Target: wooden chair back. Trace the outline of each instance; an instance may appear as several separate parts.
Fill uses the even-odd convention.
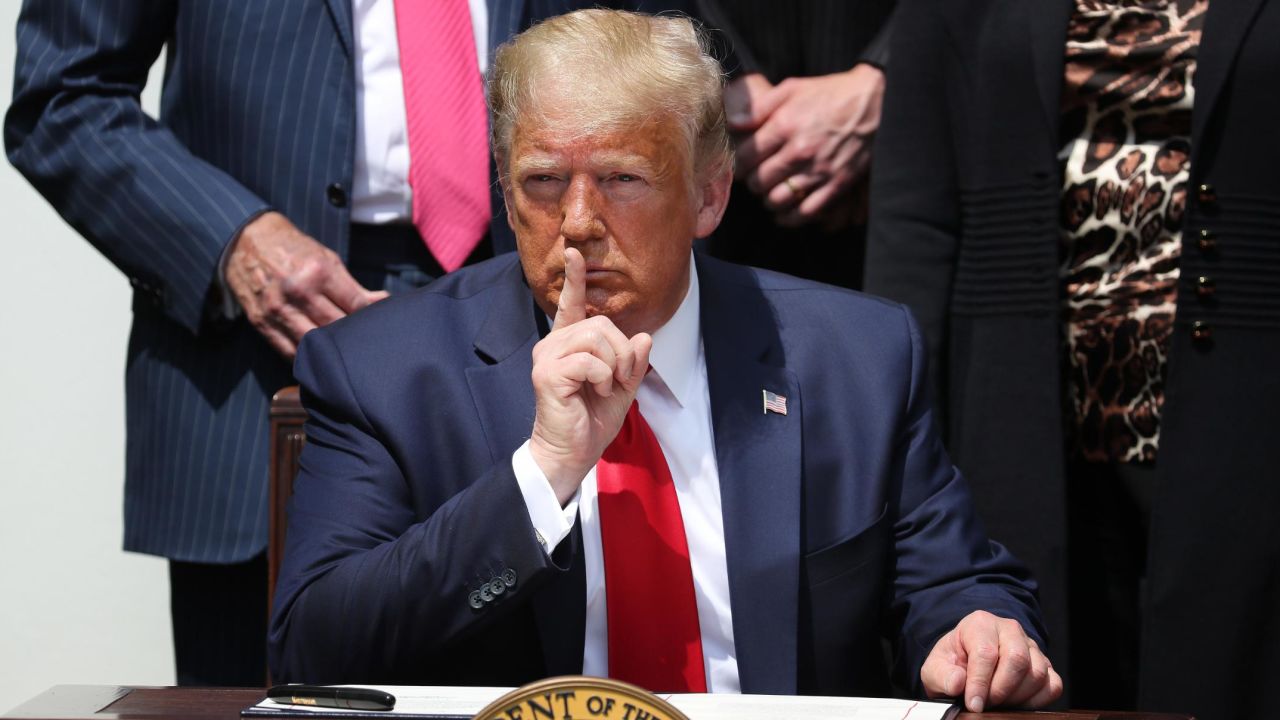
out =
[[[306,414],[301,404],[298,386],[290,386],[279,391],[273,396],[270,407],[269,511],[270,517],[268,552],[268,597],[267,606],[269,614],[277,578],[283,557],[287,521],[286,510],[292,494],[294,480],[298,472],[298,461],[305,442],[304,426]]]

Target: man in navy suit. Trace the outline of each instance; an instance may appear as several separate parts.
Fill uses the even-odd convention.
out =
[[[127,422],[125,549],[170,558],[178,681],[183,684],[259,684],[263,681],[268,398],[291,381],[288,362],[302,333],[385,297],[386,291],[423,284],[442,269],[410,222],[404,102],[399,77],[397,22],[391,0],[177,2],[173,0],[27,0],[20,15],[14,100],[4,123],[8,157],[71,224],[126,274],[134,289],[134,320],[126,372]],[[471,80],[480,98],[481,72],[492,48],[534,20],[573,8],[570,0],[453,0],[475,30]],[[137,100],[150,66],[166,51],[165,86],[159,120],[144,114]],[[487,239],[479,228],[473,259],[515,247],[501,212],[496,212]],[[487,162],[481,128],[480,164]]]
[[[732,168],[719,69],[689,21],[589,9],[559,17],[527,31],[499,53],[490,83],[493,142],[519,255],[490,260],[307,335],[295,367],[310,415],[271,630],[272,672],[286,681],[442,684],[514,684],[565,672],[611,675],[664,690],[770,693],[878,694],[892,691],[880,640],[892,640],[899,685],[918,695],[963,697],[971,710],[998,704],[1040,706],[1057,698],[1062,683],[1041,651],[1038,610],[1024,571],[976,523],[966,486],[941,448],[924,388],[923,347],[905,309],[851,292],[692,255],[692,242],[714,230],[727,204]],[[671,485],[680,532],[662,535],[669,521],[645,487],[617,477],[652,470],[652,486]],[[648,427],[659,450],[642,462],[618,448],[633,448]],[[644,594],[662,616],[619,619],[636,605],[629,593]],[[643,588],[627,582],[658,564],[675,570]],[[663,538],[652,558],[624,554],[655,533]],[[663,640],[687,622],[695,629],[669,655]],[[651,643],[662,649],[634,664],[626,651]],[[645,681],[671,662],[690,674]],[[645,509],[625,525],[617,520],[629,500]]]

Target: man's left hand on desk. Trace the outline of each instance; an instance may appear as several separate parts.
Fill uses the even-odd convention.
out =
[[[1001,618],[984,611],[975,611],[966,617],[952,630],[938,640],[921,669],[921,679],[930,698],[961,697],[967,710],[980,713],[985,707],[1004,706],[1035,708],[1047,705],[1059,697],[1063,689],[1062,679],[1034,640],[1028,636],[1017,621]]]

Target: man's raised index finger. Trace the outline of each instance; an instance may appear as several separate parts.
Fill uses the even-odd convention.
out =
[[[586,276],[585,261],[580,252],[574,248],[565,248],[565,263],[564,280],[558,303],[552,330],[568,326],[586,319],[585,280]]]

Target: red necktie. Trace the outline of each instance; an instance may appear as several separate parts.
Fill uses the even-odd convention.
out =
[[[487,114],[467,0],[399,0],[395,5],[409,144],[413,221],[435,258],[447,273],[459,268],[484,236],[491,218],[487,132]]]
[[[609,676],[658,692],[707,692],[699,625],[687,542],[677,497],[667,461],[657,440],[634,401],[617,436],[607,448],[597,465],[597,481],[607,600]]]

